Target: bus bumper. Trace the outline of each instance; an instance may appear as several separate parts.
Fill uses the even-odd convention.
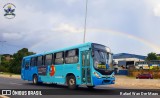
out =
[[[99,85],[104,85],[115,84],[115,78],[111,77],[113,78],[101,78],[93,77],[93,85],[96,85],[94,86]]]

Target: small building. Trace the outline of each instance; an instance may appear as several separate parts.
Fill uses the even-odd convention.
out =
[[[12,55],[8,54],[3,54],[3,58],[4,57],[6,61],[11,61],[9,60],[13,59]]]
[[[113,55],[114,65],[118,65],[116,66],[121,67],[124,69],[126,69],[130,66],[134,66],[135,64],[135,62],[140,61],[145,61],[146,57],[146,56],[139,55],[126,53],[118,53],[120,54],[115,54]]]
[[[157,54],[158,57],[160,57],[160,54]]]
[[[122,75],[127,75],[128,73],[128,69],[134,69],[135,67],[135,63],[138,61],[145,61],[146,57],[146,56],[139,55],[126,53],[121,53],[117,54],[114,54],[113,57],[114,66],[115,74]]]

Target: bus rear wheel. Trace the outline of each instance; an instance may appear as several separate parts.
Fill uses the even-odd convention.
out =
[[[68,76],[67,79],[67,84],[69,89],[76,89],[77,88],[76,81],[75,77],[73,76]]]
[[[38,85],[36,84],[41,84],[43,82],[38,82],[38,76],[37,75],[33,75],[33,84]]]

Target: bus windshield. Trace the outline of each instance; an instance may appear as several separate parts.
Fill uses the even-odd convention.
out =
[[[112,57],[111,53],[108,53],[104,51],[99,50],[95,50],[94,53],[95,67],[97,69],[109,69],[112,62]]]
[[[109,50],[108,52],[106,48],[107,47],[100,45],[94,45],[93,54],[94,52],[94,58],[93,56],[94,60],[94,67],[97,71],[101,71],[104,70],[104,71],[108,70],[112,70],[112,55]]]
[[[95,55],[95,59],[99,64],[103,64],[106,65],[108,63],[109,55],[105,52],[99,50],[95,50],[97,51],[94,51]]]

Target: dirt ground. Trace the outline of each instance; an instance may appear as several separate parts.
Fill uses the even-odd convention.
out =
[[[133,77],[129,77],[121,75],[117,75],[119,76],[116,76],[116,79],[115,84],[111,85],[107,85],[108,87],[119,88],[134,89],[160,89],[160,79],[137,79]],[[13,78],[21,79],[20,78],[22,77],[19,75],[12,75],[0,74],[0,77]]]
[[[109,85],[109,87],[121,88],[132,89],[160,89],[160,79],[137,79],[133,77],[121,76],[116,76],[116,80],[114,85]]]

